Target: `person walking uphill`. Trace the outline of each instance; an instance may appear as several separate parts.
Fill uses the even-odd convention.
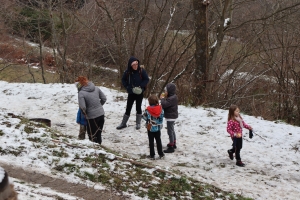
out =
[[[100,144],[102,143],[102,136],[101,136],[104,123],[105,119],[104,118],[104,111],[103,106],[107,100],[106,97],[103,92],[85,77],[83,76],[79,76],[75,81],[80,83],[82,86],[81,90],[79,91],[78,96],[79,107],[86,117],[88,121],[87,126],[87,130],[89,138],[89,140]]]
[[[169,144],[167,145],[168,149],[164,150],[164,153],[173,153],[175,148],[177,148],[176,143],[176,136],[175,132],[174,127],[175,122],[178,117],[178,98],[176,94],[176,85],[172,83],[168,83],[165,89],[165,94],[161,96],[161,103],[163,110],[164,108],[164,113],[167,124],[167,130],[169,137]]]
[[[118,129],[122,129],[126,127],[127,127],[127,122],[130,116],[131,111],[134,101],[136,102],[136,127],[137,131],[141,127],[142,109],[143,91],[144,93],[145,88],[149,81],[149,77],[144,69],[140,67],[140,62],[137,58],[133,57],[130,57],[127,68],[123,74],[122,78],[122,82],[123,86],[127,89],[128,96],[127,101],[126,110],[121,123],[117,128]]]

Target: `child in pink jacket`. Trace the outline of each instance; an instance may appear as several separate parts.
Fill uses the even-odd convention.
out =
[[[236,164],[238,166],[244,167],[246,165],[241,161],[240,152],[241,148],[242,150],[242,144],[243,140],[242,139],[243,137],[242,132],[242,128],[245,128],[252,131],[252,127],[247,124],[243,121],[243,119],[240,114],[240,109],[235,105],[231,105],[229,109],[227,127],[227,131],[230,135],[233,142],[232,147],[232,149],[229,149],[228,152],[230,159],[233,160],[233,155],[235,152]]]

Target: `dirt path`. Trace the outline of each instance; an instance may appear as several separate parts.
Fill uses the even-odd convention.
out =
[[[126,200],[130,198],[119,196],[110,191],[106,190],[97,190],[90,188],[83,184],[78,184],[70,183],[64,180],[50,177],[36,172],[22,169],[22,168],[9,165],[0,162],[0,166],[4,168],[11,177],[22,180],[25,182],[36,184],[40,184],[42,188],[43,187],[48,187],[58,192],[67,194],[87,200],[94,200],[98,199],[105,200]]]

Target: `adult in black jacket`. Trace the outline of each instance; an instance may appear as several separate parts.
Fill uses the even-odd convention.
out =
[[[123,73],[122,79],[122,83],[123,85],[127,90],[128,96],[127,100],[126,111],[124,115],[121,123],[117,128],[117,129],[121,129],[127,127],[127,125],[126,124],[129,118],[134,101],[136,102],[136,129],[140,129],[140,125],[142,116],[142,109],[141,109],[143,97],[143,93],[145,89],[145,88],[149,81],[149,77],[144,69],[140,67],[140,62],[137,58],[133,57],[130,57],[128,64],[127,70]],[[141,94],[137,94],[133,93],[133,88],[135,87],[139,87],[143,90]]]

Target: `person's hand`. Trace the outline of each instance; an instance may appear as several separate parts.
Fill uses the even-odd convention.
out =
[[[253,130],[254,129],[250,126],[249,125],[249,130]]]
[[[165,98],[165,93],[163,93],[160,95],[160,99]]]
[[[236,133],[236,138],[241,138],[242,136],[242,134],[240,133]]]

